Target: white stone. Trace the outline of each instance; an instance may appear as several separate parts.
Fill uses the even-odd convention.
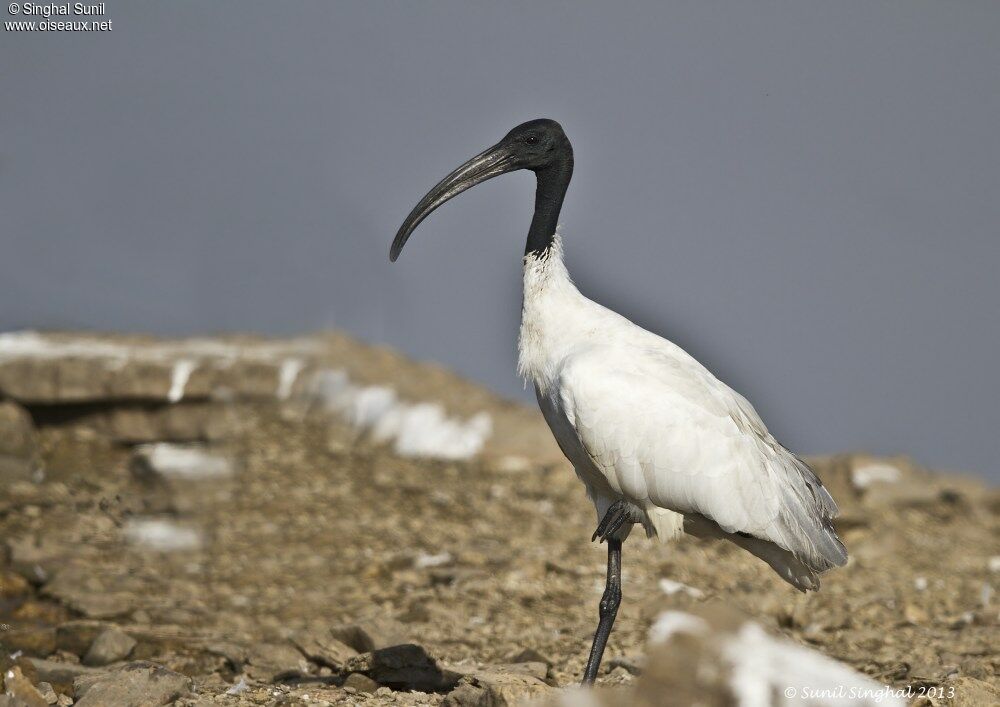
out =
[[[159,519],[131,519],[125,524],[124,533],[129,543],[151,550],[161,552],[172,552],[199,549],[203,541],[201,534],[195,529],[179,525],[171,521]]]

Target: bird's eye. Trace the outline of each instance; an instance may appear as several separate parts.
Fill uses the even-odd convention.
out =
[[[539,141],[538,137],[534,135],[529,135],[525,138],[525,142],[530,145],[536,145]]]

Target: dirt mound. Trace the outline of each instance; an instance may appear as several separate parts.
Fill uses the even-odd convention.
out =
[[[538,414],[436,368],[335,335],[281,342],[245,337],[175,341],[110,337],[0,336],[0,389],[7,399],[0,423],[10,427],[0,479],[0,666],[6,690],[26,702],[98,704],[104,694],[184,704],[498,704],[546,694],[580,680],[603,586],[604,551],[589,542],[594,514],[570,468],[560,458]],[[908,461],[854,454],[812,461],[845,512],[837,526],[851,553],[849,566],[823,576],[823,591],[805,596],[782,584],[761,562],[732,546],[689,540],[667,547],[636,538],[624,544],[624,600],[599,682],[605,704],[675,704],[719,660],[720,642],[648,644],[649,630],[667,612],[696,615],[721,601],[765,632],[824,655],[884,686],[909,689],[918,703],[934,688],[955,690],[938,704],[978,704],[996,693],[998,611],[992,588],[1000,574],[997,492],[973,480],[937,475]],[[706,705],[736,700],[732,679],[721,673],[703,695]]]

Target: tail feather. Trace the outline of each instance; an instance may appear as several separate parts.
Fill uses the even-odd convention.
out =
[[[788,452],[786,459],[794,464],[794,472],[798,473],[802,484],[785,484],[786,500],[783,512],[779,519],[785,527],[787,537],[796,538],[798,542],[787,547],[801,561],[818,572],[845,565],[848,558],[847,550],[837,534],[832,522],[839,513],[839,509],[835,501],[809,466]]]
[[[703,516],[687,515],[684,517],[683,532],[693,536],[703,538],[728,540],[767,563],[780,577],[800,591],[814,591],[820,588],[819,575],[828,568],[815,568],[793,553],[770,541],[741,533],[729,533],[720,528],[715,522]]]
[[[765,562],[783,579],[800,591],[816,591],[820,589],[820,580],[818,572],[805,564],[789,551],[783,549],[772,543],[757,538],[731,535],[728,539]]]

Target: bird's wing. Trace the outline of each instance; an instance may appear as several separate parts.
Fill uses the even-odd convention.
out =
[[[724,532],[748,535],[777,544],[819,572],[846,563],[846,551],[830,524],[838,510],[835,502],[809,467],[774,440],[750,403],[722,383],[680,349],[659,338],[661,343],[592,348],[567,358],[559,374],[562,406],[587,453],[615,491],[642,507],[654,506],[686,514],[698,514],[715,522]]]

